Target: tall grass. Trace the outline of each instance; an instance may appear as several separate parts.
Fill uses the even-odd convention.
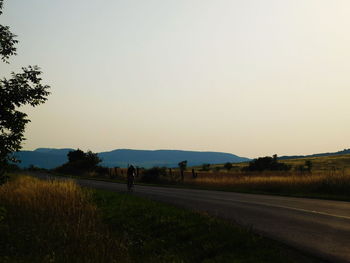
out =
[[[252,174],[226,175],[215,176],[214,174],[210,176],[199,176],[194,179],[187,177],[185,182],[189,184],[210,187],[230,188],[234,190],[263,192],[272,193],[291,194],[329,196],[335,196],[342,197],[346,199],[350,199],[350,174],[331,174],[327,173],[307,174],[301,175],[297,173],[290,172],[285,174],[276,172],[267,172],[259,174],[257,173]]]
[[[120,243],[111,237],[101,220],[97,208],[92,202],[90,191],[82,189],[72,181],[44,181],[29,177],[20,177],[0,187],[0,207],[3,207],[4,212],[0,238],[0,261],[19,262],[23,261],[28,262],[115,262],[126,261],[124,251]]]

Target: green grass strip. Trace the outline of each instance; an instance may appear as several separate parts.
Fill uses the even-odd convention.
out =
[[[99,190],[95,190],[94,199],[103,214],[104,219],[111,229],[111,233],[122,239],[127,248],[132,261],[137,262],[226,262],[235,263],[266,262],[270,263],[279,262],[287,263],[292,262],[304,263],[309,262],[322,262],[316,259],[276,242],[253,233],[250,229],[244,228],[224,220],[218,219],[203,213],[194,212],[129,194],[123,194]]]

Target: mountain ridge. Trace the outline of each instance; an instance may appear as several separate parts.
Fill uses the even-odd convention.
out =
[[[176,167],[179,161],[187,160],[189,166],[202,165],[200,164],[207,163],[216,164],[228,162],[236,163],[251,160],[248,158],[242,157],[229,153],[209,151],[197,151],[175,150],[145,150],[123,149],[117,149],[109,151],[97,153],[102,160],[101,165],[109,167],[127,167],[128,164],[132,164],[138,166],[148,168],[155,166]],[[21,168],[25,168],[31,165],[42,168],[51,169],[59,166],[68,161],[67,156],[67,152],[74,150],[70,148],[59,149],[51,148],[39,148],[33,151],[21,151],[16,154],[17,158],[22,162],[18,164]]]
[[[340,151],[334,152],[320,153],[308,155],[301,155],[283,156],[277,158],[280,160],[297,159],[306,158],[315,157],[330,156],[346,154],[350,154],[350,149],[345,149]]]

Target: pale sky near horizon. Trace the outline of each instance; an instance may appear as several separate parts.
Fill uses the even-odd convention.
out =
[[[8,77],[11,71],[19,71],[22,66],[40,65],[46,83],[52,86],[48,102],[34,109],[24,108],[32,122],[27,126],[24,150],[42,147],[90,149],[97,152],[120,148],[143,149],[173,149],[228,152],[247,157],[273,155],[307,154],[342,150],[350,147],[350,1],[346,0],[158,0],[5,0],[1,24],[9,25],[20,41],[17,56],[10,59],[11,65],[0,63],[0,77]]]

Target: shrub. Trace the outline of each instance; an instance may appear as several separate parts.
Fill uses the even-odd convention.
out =
[[[272,156],[274,157],[265,156],[267,157],[260,157],[251,161],[248,166],[243,168],[244,171],[258,171],[260,172],[265,170],[276,171],[287,171],[291,169],[291,166],[287,165],[283,163],[279,163],[277,160],[277,155]]]
[[[225,162],[224,168],[228,170],[229,172],[233,167],[232,163],[228,162],[226,164]]]
[[[71,151],[67,154],[68,160],[68,162],[59,167],[58,166],[55,170],[58,172],[66,174],[74,173],[75,174],[84,174],[90,172],[94,172],[97,168],[101,173],[102,171],[99,167],[98,169],[98,165],[102,160],[98,157],[97,153],[92,153],[94,152],[89,151],[85,153],[79,149],[75,151]]]
[[[209,171],[210,169],[210,164],[206,163],[204,163],[203,165],[202,163],[201,171]]]
[[[95,172],[100,176],[104,176],[109,174],[109,168],[101,166],[97,166],[95,169]]]
[[[164,167],[155,167],[148,169],[144,170],[143,174],[141,178],[141,181],[146,183],[150,183],[159,182],[161,176],[164,175],[162,176],[166,175],[166,170],[168,170]]]

